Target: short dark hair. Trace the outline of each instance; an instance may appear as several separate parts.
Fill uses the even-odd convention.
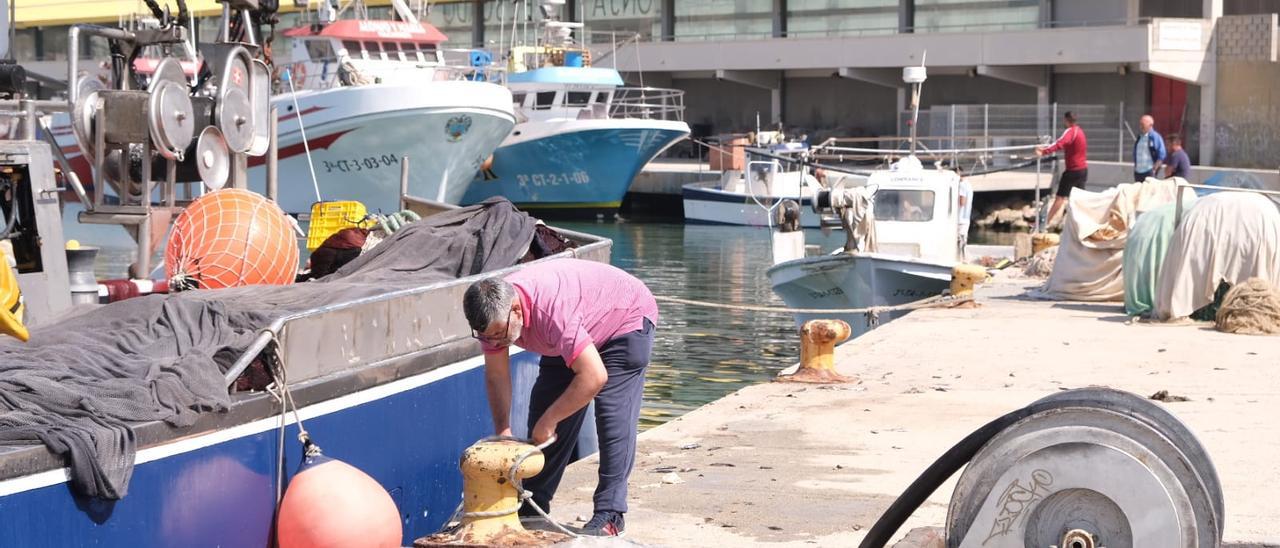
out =
[[[1063,118],[1068,121],[1072,123],[1076,123],[1077,119],[1075,114],[1071,111],[1064,112]]]
[[[514,288],[510,283],[500,277],[492,277],[475,282],[465,291],[463,301],[464,314],[469,322],[471,328],[479,332],[485,331],[493,321],[500,320],[505,314],[509,312],[515,295]]]
[[[1168,141],[1171,143],[1176,143],[1181,144],[1183,141],[1180,135],[1175,133],[1168,136]]]

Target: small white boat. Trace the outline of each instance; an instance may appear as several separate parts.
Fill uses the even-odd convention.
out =
[[[972,200],[961,200],[960,176],[954,171],[937,166],[926,168],[914,154],[914,123],[911,152],[886,169],[875,170],[865,181],[852,179],[849,186],[819,192],[814,196],[815,210],[834,213],[846,233],[846,246],[829,256],[805,257],[804,233],[791,223],[783,223],[774,235],[775,265],[767,271],[773,289],[789,307],[807,309],[845,309],[900,305],[939,295],[949,287],[952,269],[963,257],[964,238],[960,220],[968,218]],[[820,317],[844,319],[852,326],[854,337],[905,312],[887,312],[876,318],[864,313],[797,314],[797,323]],[[924,66],[904,68],[904,80],[913,85],[913,105],[918,105],[920,85],[925,79]]]
[[[868,194],[872,196],[869,216],[874,226],[873,242],[851,244],[831,255],[804,257],[803,231],[780,232],[775,235],[775,265],[767,272],[774,291],[792,308],[819,309],[839,309],[899,305],[941,294],[949,285],[952,270],[961,258],[962,242],[958,220],[962,212],[958,197],[959,177],[951,170],[925,169],[913,155],[898,161],[891,169],[874,171],[864,186],[820,193],[816,198],[820,204],[841,202],[840,194]],[[820,317],[845,319],[853,328],[855,337],[870,328],[867,316],[856,314],[797,314],[797,323]],[[902,313],[888,313],[877,318],[878,322],[888,321]],[[838,206],[831,209],[839,213],[843,208]],[[790,254],[780,252],[789,248]]]
[[[778,159],[746,159],[763,157],[751,154],[753,150],[767,151],[771,155],[803,155],[808,148],[798,143],[769,144],[778,134],[774,132],[759,132],[753,148],[734,146],[728,155],[732,158],[718,180],[686,184],[682,188],[683,209],[686,223],[758,226],[773,226],[775,210],[783,200],[792,199],[801,205],[801,226],[805,228],[820,228],[821,218],[812,207],[812,194],[823,186],[806,168],[792,169],[790,161],[785,168]]]

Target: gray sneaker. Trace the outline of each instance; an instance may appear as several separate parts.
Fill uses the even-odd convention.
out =
[[[581,534],[585,536],[594,536],[603,537],[607,536],[616,537],[620,537],[624,535],[625,527],[625,521],[622,513],[611,511],[603,511],[595,514],[586,524],[583,528]]]

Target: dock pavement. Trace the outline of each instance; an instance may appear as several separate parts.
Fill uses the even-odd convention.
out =
[[[645,545],[734,547],[763,544],[786,546],[855,546],[888,505],[934,460],[957,441],[989,420],[1060,390],[1101,384],[1147,396],[1163,390],[1188,400],[1162,404],[1199,436],[1222,479],[1225,501],[1227,546],[1280,546],[1280,507],[1275,496],[1280,474],[1280,337],[1233,335],[1215,331],[1207,324],[1172,326],[1130,323],[1119,303],[1054,302],[1028,299],[1023,293],[1039,281],[999,277],[978,288],[980,308],[918,310],[835,349],[839,372],[860,377],[860,383],[822,386],[771,382],[750,386],[642,434],[631,484],[626,539]],[[589,517],[597,463],[595,456],[570,466],[554,503],[553,516],[566,523]],[[900,530],[897,539],[916,527],[943,526],[956,475],[939,489]]]

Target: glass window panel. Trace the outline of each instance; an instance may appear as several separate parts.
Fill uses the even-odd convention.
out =
[[[536,102],[535,109],[550,109],[555,103],[556,92],[552,91],[548,91],[546,92],[538,92],[536,95]]]
[[[917,32],[961,32],[977,30],[1015,30],[1037,28],[1040,16],[1039,0],[1012,0],[993,2],[977,2],[970,0],[916,0],[915,25]]]
[[[565,102],[567,106],[579,107],[587,105],[591,100],[593,92],[567,92]]]
[[[641,35],[641,41],[659,40],[661,33],[661,20],[662,0],[579,0],[579,21],[584,21],[590,43],[608,44],[612,41],[618,43],[627,40],[636,34]]]
[[[881,189],[874,194],[874,215],[876,220],[911,222],[926,222],[932,220],[934,209],[934,192],[926,190],[901,190]]]
[[[772,36],[772,0],[676,0],[675,9],[675,37],[676,41],[691,40],[717,40],[766,38]]]
[[[899,0],[788,0],[787,36],[794,37],[851,36],[874,34],[891,34],[897,32]]]

